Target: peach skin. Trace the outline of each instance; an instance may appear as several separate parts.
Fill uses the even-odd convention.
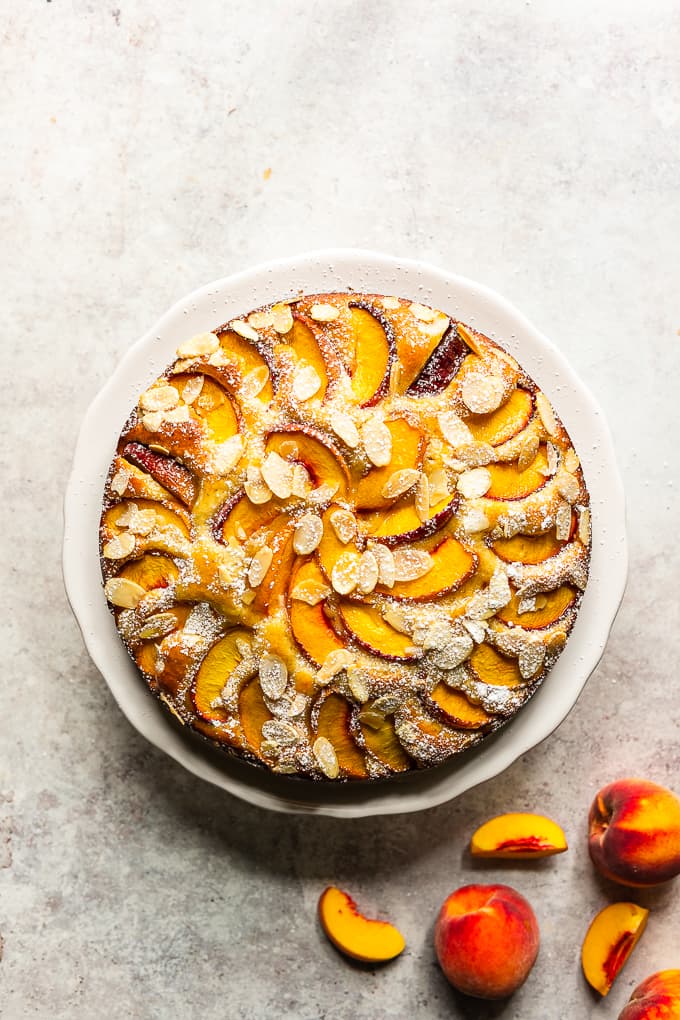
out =
[[[630,955],[646,926],[649,911],[633,903],[619,902],[608,906],[597,914],[590,925],[582,945],[581,961],[584,975],[589,984],[603,996],[607,995],[616,977]]]
[[[680,873],[680,800],[669,790],[655,783],[640,778],[624,778],[605,786],[596,796],[589,813],[589,851],[593,863],[603,876],[621,884],[636,887],[653,886],[669,880]]]
[[[470,885],[459,888],[444,901],[435,924],[434,943],[439,964],[450,983],[460,992],[477,998],[500,999],[509,996],[523,984],[535,962],[539,947],[539,928],[534,912],[525,898],[509,886],[497,885]]]
[[[507,813],[491,819],[478,828],[471,838],[470,847],[471,854],[476,857],[508,859],[533,859],[561,853],[567,851],[567,842],[563,831],[559,825],[544,816],[528,813]]]
[[[348,894],[333,886],[325,889],[320,898],[318,906],[320,922],[325,933],[334,946],[345,954],[357,960],[368,963],[386,962],[398,956],[405,949],[405,941],[400,932],[390,923],[366,918],[359,911],[356,904]]]
[[[619,1020],[680,1020],[680,969],[669,969],[654,973],[638,985],[632,993],[630,999],[619,1016]]]

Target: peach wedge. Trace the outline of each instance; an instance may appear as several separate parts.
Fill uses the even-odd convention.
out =
[[[470,847],[471,854],[476,857],[506,859],[535,859],[566,852],[567,842],[563,831],[559,825],[548,818],[541,815],[526,813],[507,813],[491,819],[478,828],[471,838]]]
[[[630,902],[618,902],[609,905],[597,914],[591,923],[584,940],[582,948],[581,959],[584,975],[589,984],[603,996],[607,995],[616,977],[625,963],[643,932],[647,922],[649,911]]]
[[[356,904],[348,894],[335,887],[331,886],[324,890],[320,898],[318,907],[320,923],[326,935],[336,948],[346,955],[365,963],[377,963],[389,961],[401,954],[405,947],[405,941],[398,929],[388,922],[366,918],[360,913]]]

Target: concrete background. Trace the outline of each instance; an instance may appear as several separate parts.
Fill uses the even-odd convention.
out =
[[[631,772],[680,787],[678,712],[678,410],[680,179],[680,10],[675,0],[528,3],[349,0],[244,3],[165,0],[36,0],[6,6],[3,17],[1,202],[3,383],[1,528],[3,647],[0,782],[0,1012],[5,1017],[80,1018],[501,1018],[508,1020],[614,1019],[636,983],[655,969],[680,965],[680,891],[671,887],[635,897],[654,908],[647,931],[608,999],[599,1005],[579,974],[580,941],[593,913],[621,893],[594,877],[584,839],[586,809],[600,784]],[[333,245],[362,246],[426,259],[489,284],[514,302],[561,347],[604,407],[612,428],[628,493],[631,552],[630,585],[604,658],[570,717],[557,733],[499,777],[452,803],[420,815],[349,822],[267,815],[202,784],[145,743],[125,721],[87,657],[65,599],[60,574],[61,500],[80,417],[125,350],[176,298],[206,281],[272,257]],[[524,988],[505,1005],[463,1002],[446,985],[431,952],[432,924],[442,898],[461,883],[500,879],[516,886],[536,905],[543,937],[539,960]],[[405,956],[382,970],[351,965],[338,956],[316,927],[316,900],[329,881],[348,887],[364,908],[396,921],[409,941]],[[532,867],[473,866],[464,851],[472,828],[495,812],[540,810],[564,824],[570,853]]]

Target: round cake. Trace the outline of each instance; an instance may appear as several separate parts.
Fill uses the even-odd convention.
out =
[[[370,781],[440,764],[478,743],[513,717],[542,682],[566,643],[587,581],[591,539],[589,500],[577,453],[550,402],[512,356],[486,336],[432,307],[393,296],[331,292],[269,305],[180,344],[175,361],[140,397],[122,432],[106,483],[99,539],[104,587],[119,633],[149,688],[178,719],[215,745],[269,770],[318,781]]]

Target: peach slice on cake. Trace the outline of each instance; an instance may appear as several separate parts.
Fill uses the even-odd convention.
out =
[[[282,503],[274,497],[263,504],[253,504],[247,497],[243,489],[239,489],[228,498],[211,519],[212,532],[217,541],[228,543],[232,536],[241,543],[249,538],[261,528],[268,526],[282,513]]]
[[[442,342],[445,335],[451,329],[449,317],[445,313],[432,311],[433,319],[425,321],[416,318],[408,304],[391,313],[390,318],[395,324],[397,355],[400,367],[397,390],[400,394],[409,391],[423,371],[430,358]]]
[[[272,399],[278,375],[276,364],[271,347],[265,339],[256,342],[249,340],[232,330],[228,330],[218,333],[224,354],[238,371],[241,382],[255,370],[265,376],[264,368],[269,372],[265,383],[257,395],[257,399],[267,405]],[[216,369],[209,365],[201,366],[201,371],[224,381],[224,375],[220,372],[219,365]]]
[[[316,735],[328,740],[333,746],[341,773],[352,778],[365,778],[367,774],[364,756],[358,747],[351,732],[352,705],[340,694],[332,692],[323,695],[317,710],[313,714],[316,718]]]
[[[472,433],[476,441],[488,443],[493,446],[500,446],[525,428],[532,416],[534,408],[533,395],[526,390],[517,387],[511,394],[507,401],[495,411],[487,414],[473,414],[466,420],[466,424]]]
[[[178,604],[146,619],[137,633],[137,638],[143,642],[134,652],[134,657],[140,669],[155,679],[158,665],[158,641],[182,628],[194,606]]]
[[[308,472],[315,488],[326,485],[333,489],[335,497],[339,499],[346,498],[350,483],[349,472],[341,453],[323,434],[307,426],[292,426],[269,433],[266,444],[266,453],[275,452],[286,459],[302,464]],[[296,445],[298,451],[293,454],[288,453],[292,443]]]
[[[491,484],[485,495],[485,499],[502,500],[519,500],[537,491],[546,484],[549,479],[547,474],[542,473],[542,469],[547,469],[547,462],[546,445],[541,445],[535,458],[531,465],[523,471],[519,469],[517,462],[489,464],[487,468],[491,477]]]
[[[468,665],[479,680],[488,684],[513,687],[525,683],[520,672],[517,660],[503,655],[487,643],[482,643],[475,648],[468,661]]]
[[[490,546],[502,561],[509,563],[518,562],[530,565],[534,565],[543,562],[560,552],[566,543],[557,539],[555,527],[545,533],[533,535],[517,535],[510,538],[496,539]]]
[[[429,697],[441,714],[448,725],[464,729],[478,729],[487,727],[494,721],[494,716],[486,712],[481,706],[473,704],[465,695],[460,692],[452,690],[447,684],[440,682],[432,691]]]
[[[395,344],[392,328],[386,320],[371,306],[352,303],[350,307],[350,323],[353,336],[354,356],[351,374],[352,391],[357,402],[363,407],[372,406],[387,394],[389,383],[390,369],[394,358]]]
[[[445,498],[430,508],[427,521],[422,521],[417,512],[412,497],[407,497],[386,512],[375,512],[368,517],[368,524],[371,534],[385,545],[392,546],[412,543],[429,537],[446,525],[453,515],[459,502],[458,494]]]
[[[356,488],[356,505],[358,509],[379,509],[390,506],[398,498],[383,495],[383,490],[390,479],[396,472],[409,469],[420,469],[425,451],[425,437],[420,427],[403,417],[384,422],[391,434],[392,456],[389,464],[379,467],[372,467],[369,471],[359,482]]]
[[[477,567],[477,557],[455,538],[449,535],[443,538],[438,545],[430,550],[431,567],[425,574],[412,580],[398,581],[390,588],[379,586],[376,590],[397,600],[418,601],[427,601],[455,590],[474,573]]]
[[[537,595],[534,600],[536,608],[528,612],[518,613],[520,601],[515,593],[506,606],[498,610],[497,617],[505,623],[528,629],[540,629],[553,625],[574,603],[578,594],[575,589],[567,585],[563,585],[555,590]]]
[[[249,631],[243,628],[236,628],[228,633],[211,648],[203,660],[192,685],[191,695],[194,707],[200,716],[208,721],[214,720],[223,721],[228,720],[228,715],[220,705],[215,703],[219,697],[228,679],[242,660],[242,656],[238,646],[244,640],[249,642],[251,635]]]
[[[303,561],[293,571],[290,578],[288,609],[292,633],[296,642],[307,658],[317,666],[321,667],[329,655],[344,648],[344,642],[339,638],[325,614],[323,593],[328,591],[327,581],[313,560]],[[298,597],[296,590],[302,597]]]
[[[179,572],[178,568],[172,559],[162,554],[148,553],[140,558],[126,564],[117,576],[127,579],[139,585],[147,591],[158,588],[167,588],[177,579]]]
[[[587,932],[582,947],[581,959],[584,975],[589,984],[604,997],[608,994],[615,979],[633,950],[645,928],[649,914],[648,910],[630,902],[617,902],[606,907],[595,916]]]
[[[372,707],[372,703],[368,703],[359,715],[358,720],[361,731],[366,747],[378,760],[392,771],[397,772],[409,770],[412,766],[411,760],[397,739],[393,720],[376,711]]]
[[[560,826],[545,816],[528,813],[507,813],[491,819],[478,828],[471,837],[470,846],[471,854],[476,857],[506,859],[536,859],[565,852],[567,848],[566,838]]]
[[[341,374],[341,363],[339,357],[330,344],[323,331],[315,328],[311,320],[296,311],[293,315],[293,327],[288,346],[295,356],[299,364],[303,362],[312,367],[320,380],[321,386],[314,396],[318,399],[323,400],[327,393],[337,381]]]
[[[427,396],[433,396],[441,392],[449,386],[459,371],[470,351],[457,328],[456,323],[451,325],[430,355],[422,370],[408,388],[407,395],[416,397]]]
[[[256,595],[252,603],[252,609],[256,612],[275,612],[282,603],[285,597],[289,574],[295,557],[293,542],[295,522],[285,515],[281,515],[271,526],[266,546],[272,551],[272,558],[262,580],[257,586]]]
[[[188,507],[193,506],[197,493],[196,481],[193,475],[187,468],[172,457],[152,451],[149,447],[135,441],[127,443],[124,447],[122,453],[123,457],[150,474],[158,483]]]
[[[104,515],[103,522],[104,526],[111,535],[115,535],[125,528],[126,524],[119,524],[120,517],[126,519],[130,509],[130,505],[132,502],[138,511],[151,511],[153,515],[153,528],[160,528],[172,527],[177,529],[185,538],[189,538],[189,530],[183,516],[154,500],[139,498],[130,499],[126,498],[109,509]]]
[[[318,906],[320,922],[325,933],[334,946],[346,955],[365,963],[376,963],[388,961],[398,956],[405,949],[405,941],[400,932],[388,922],[366,918],[360,913],[354,900],[346,893],[332,886],[325,889],[320,898]]]
[[[247,745],[258,751],[263,740],[262,733],[262,725],[274,718],[266,705],[257,675],[244,684],[240,691],[238,702],[239,717]]]
[[[344,601],[340,604],[340,615],[345,626],[357,643],[362,647],[383,659],[394,661],[404,661],[418,657],[418,652],[410,638],[389,625],[375,606]]]

